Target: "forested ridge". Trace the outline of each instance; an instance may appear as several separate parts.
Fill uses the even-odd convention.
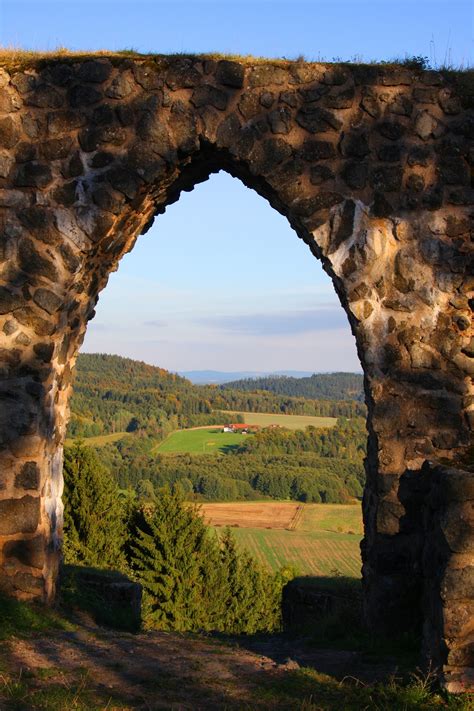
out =
[[[122,490],[131,489],[148,500],[163,486],[179,484],[189,499],[211,501],[249,500],[259,498],[288,499],[312,502],[343,502],[362,495],[366,434],[363,404],[355,401],[331,400],[319,401],[260,392],[252,393],[213,386],[197,386],[180,376],[150,365],[122,357],[97,354],[83,354],[79,358],[72,402],[72,417],[68,432],[69,437],[78,438],[117,432],[127,432],[131,434],[101,447],[100,459]],[[267,429],[243,439],[236,439],[237,447],[230,447],[226,453],[198,454],[166,454],[159,451],[159,444],[175,429],[239,420],[239,416],[229,411],[322,415],[338,417],[337,426],[324,428],[308,427],[304,430],[288,431],[283,428]]]
[[[364,401],[363,382],[363,375],[356,373],[337,372],[333,373],[314,374],[308,377],[297,378],[283,375],[248,378],[227,382],[219,387],[226,389],[234,389],[249,392],[267,391],[279,395],[315,399],[338,400],[355,400],[360,402]]]
[[[339,417],[366,416],[364,403],[343,399],[310,399],[306,396],[296,397],[262,391],[254,392],[210,385],[194,385],[187,379],[158,367],[119,356],[102,354],[80,354],[77,362],[73,395],[71,401],[71,418],[68,429],[68,437],[87,437],[115,432],[145,430],[160,440],[176,429],[210,424],[221,424],[230,418],[228,414],[221,415],[221,411],[237,411]]]

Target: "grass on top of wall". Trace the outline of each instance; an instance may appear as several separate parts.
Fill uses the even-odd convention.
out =
[[[54,61],[74,62],[87,60],[94,57],[107,58],[114,64],[119,64],[126,58],[152,61],[159,65],[180,58],[188,58],[196,60],[227,60],[236,61],[247,65],[268,64],[284,68],[288,68],[294,65],[324,66],[337,65],[341,66],[348,65],[393,67],[394,68],[402,66],[418,71],[434,69],[441,72],[455,75],[469,73],[474,74],[474,70],[468,66],[444,66],[430,67],[428,58],[421,56],[410,56],[398,57],[388,60],[366,60],[357,55],[348,59],[337,57],[328,60],[324,57],[308,60],[302,55],[292,58],[284,57],[278,58],[215,52],[201,53],[184,52],[164,54],[160,53],[142,53],[133,48],[126,48],[117,51],[105,50],[72,50],[65,47],[59,47],[49,51],[34,50],[12,46],[6,47],[0,46],[0,66],[10,70],[18,70],[28,68],[37,68]]]

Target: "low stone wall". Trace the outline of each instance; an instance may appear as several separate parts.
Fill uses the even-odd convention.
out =
[[[60,576],[61,602],[67,607],[90,614],[96,623],[117,629],[134,632],[139,631],[141,624],[141,611],[142,589],[140,585],[119,572],[78,566],[65,565],[61,567]]]

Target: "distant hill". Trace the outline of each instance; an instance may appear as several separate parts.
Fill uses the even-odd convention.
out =
[[[224,383],[221,387],[234,389],[247,392],[266,391],[279,395],[295,397],[302,397],[312,399],[337,400],[356,400],[362,402],[364,398],[363,389],[363,374],[338,372],[340,373],[313,374],[308,377],[268,376],[235,380]]]
[[[228,372],[212,370],[193,370],[191,371],[179,371],[179,375],[186,378],[195,384],[222,384],[231,381],[252,378],[283,375],[298,378],[312,375],[310,371],[303,371],[289,370],[273,372],[263,371],[250,371]]]
[[[338,402],[331,398],[312,399],[268,392],[251,393],[213,384],[194,384],[183,377],[146,363],[114,355],[84,353],[78,358],[71,402],[71,418],[68,428],[68,437],[89,437],[124,432],[148,431],[160,440],[176,429],[204,425],[221,424],[229,418],[222,411],[243,412],[255,412],[334,417],[351,417],[365,415],[364,406],[359,402],[348,402],[347,398]]]

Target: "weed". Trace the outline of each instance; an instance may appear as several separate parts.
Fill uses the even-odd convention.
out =
[[[6,639],[13,636],[20,636],[27,637],[33,634],[42,632],[53,629],[58,629],[67,631],[71,631],[76,628],[55,610],[38,604],[30,603],[16,600],[0,594],[0,639]]]

